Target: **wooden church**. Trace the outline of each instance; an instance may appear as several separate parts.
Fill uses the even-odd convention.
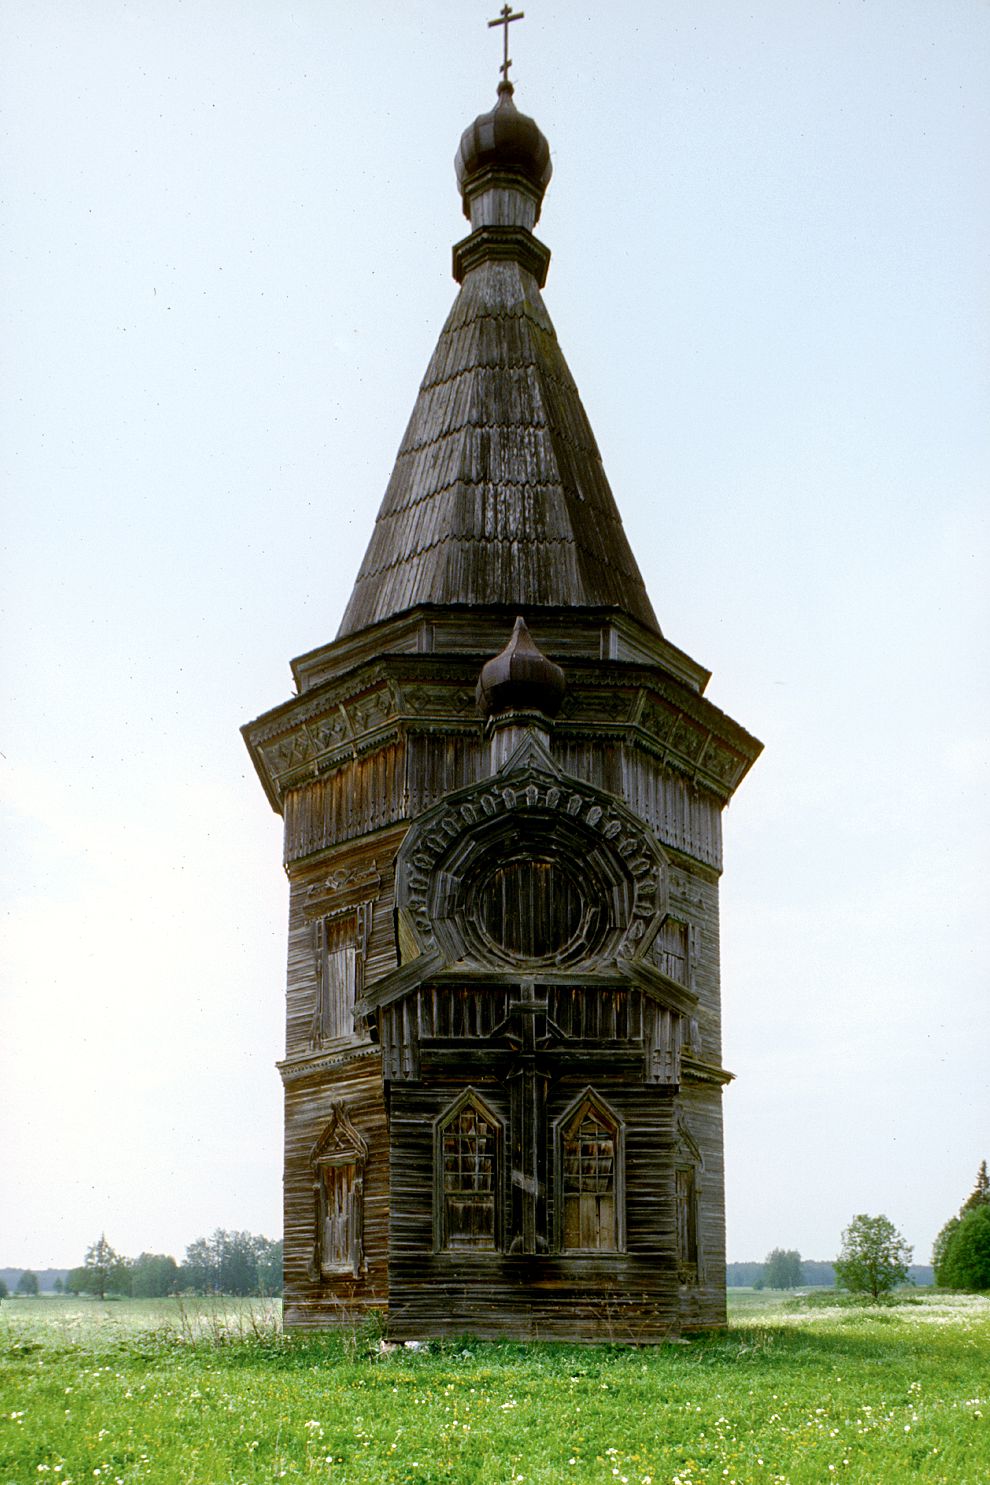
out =
[[[549,146],[535,123],[517,110],[505,66],[495,106],[464,131],[455,163],[469,233],[452,250],[458,294],[427,369],[337,639],[292,662],[296,694],[243,729],[271,806],[282,815],[290,899],[284,1079],[285,1324],[327,1328],[384,1308],[392,1338],[458,1335],[651,1342],[725,1322],[724,1204],[718,912],[722,812],[761,746],[703,696],[709,674],[663,636],[629,545],[584,411],[541,296],[551,253],[533,233],[551,173]]]

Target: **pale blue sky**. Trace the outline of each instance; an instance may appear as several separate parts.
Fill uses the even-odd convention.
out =
[[[451,166],[461,129],[493,101],[500,47],[481,0],[357,6],[332,0],[12,0],[0,11],[2,396],[4,693],[0,777],[5,829],[0,1262],[72,1265],[102,1228],[119,1249],[175,1251],[216,1225],[280,1232],[280,1055],[286,898],[278,833],[236,729],[290,694],[288,659],[333,637],[420,380],[453,295],[449,246],[466,232]],[[727,816],[723,916],[725,1060],[739,1077],[726,1096],[730,1258],[760,1258],[774,1244],[829,1258],[853,1213],[886,1211],[926,1261],[936,1228],[959,1206],[990,1143],[987,1073],[987,479],[990,468],[987,149],[990,10],[982,0],[662,0],[594,8],[530,0],[511,37],[518,103],[548,134],[556,167],[538,232],[554,253],[545,295],[665,634],[714,671],[708,694],[767,744]]]

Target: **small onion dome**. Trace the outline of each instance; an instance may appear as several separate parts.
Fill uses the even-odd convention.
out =
[[[539,711],[549,718],[557,714],[563,697],[565,682],[563,669],[546,657],[535,644],[523,618],[517,617],[509,643],[503,651],[483,666],[477,686],[476,698],[479,709],[486,718],[509,710]]]
[[[552,175],[549,145],[535,121],[519,112],[513,103],[513,84],[504,79],[498,85],[498,102],[490,112],[480,115],[463,133],[455,160],[456,177],[464,202],[465,215],[469,215],[468,206],[468,189],[474,179],[486,171],[509,172],[524,177],[540,202]]]

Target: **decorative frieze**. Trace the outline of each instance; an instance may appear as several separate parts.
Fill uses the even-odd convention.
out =
[[[408,731],[480,734],[481,722],[475,707],[476,660],[394,655],[357,668],[347,676],[315,688],[244,729],[245,736],[273,804],[279,809],[287,791],[313,777],[347,766],[350,759]],[[568,686],[556,734],[562,746],[582,738],[601,744],[620,741],[657,755],[667,768],[683,773],[698,786],[713,792],[724,804],[759,751],[752,739],[708,702],[679,681],[613,662],[592,666],[586,660],[568,670]]]

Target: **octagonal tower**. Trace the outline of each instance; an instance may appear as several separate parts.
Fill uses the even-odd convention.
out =
[[[709,673],[664,638],[627,540],[587,418],[541,298],[551,254],[534,233],[551,172],[549,146],[503,79],[495,106],[464,131],[455,165],[469,232],[452,253],[459,292],[428,367],[336,640],[292,662],[297,694],[242,730],[271,805],[283,816],[290,905],[285,1058],[285,1324],[328,1327],[385,1305],[396,1338],[443,1334],[650,1341],[725,1322],[721,1027],[718,940],[721,813],[761,746],[703,696]]]

